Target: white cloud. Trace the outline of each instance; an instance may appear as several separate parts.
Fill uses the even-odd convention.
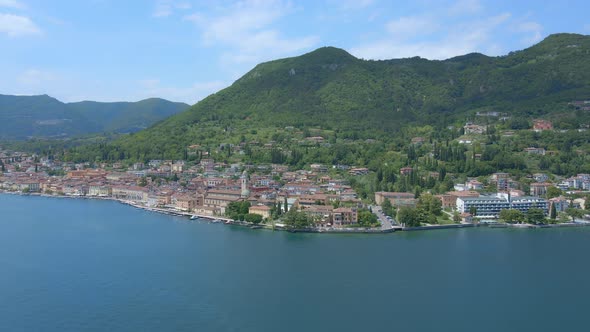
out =
[[[27,70],[20,74],[17,78],[17,82],[24,86],[29,87],[36,87],[56,80],[58,76],[48,71],[41,70],[32,68]]]
[[[26,7],[24,4],[18,1],[14,0],[0,0],[0,7],[5,7],[17,9],[25,9]]]
[[[152,15],[155,17],[160,18],[167,17],[173,14],[175,10],[188,10],[193,6],[189,2],[183,1],[162,0],[158,0],[156,3],[155,9]]]
[[[315,36],[307,36],[292,38],[283,36],[280,31],[272,27],[277,21],[296,9],[288,2],[276,0],[245,0],[220,10],[220,15],[206,16],[196,13],[186,16],[185,20],[194,22],[202,30],[202,40],[206,46],[225,46],[232,49],[222,55],[222,60],[234,63],[247,63],[270,59],[294,53],[314,46],[320,39]]]
[[[461,15],[478,13],[483,9],[483,5],[481,4],[480,0],[458,0],[453,4],[449,7],[448,12],[450,15],[454,15],[458,16]]]
[[[9,14],[0,13],[0,33],[4,33],[11,37],[15,37],[27,35],[37,35],[41,34],[41,31],[35,23],[29,18],[24,16]]]
[[[402,17],[395,20],[391,21],[386,24],[386,30],[392,35],[404,39],[412,36],[428,34],[435,31],[439,28],[439,24],[432,19],[428,17],[423,17],[416,16],[412,17]]]
[[[524,33],[528,35],[522,39],[522,42],[527,45],[530,45],[539,42],[542,38],[542,34],[543,26],[536,22],[523,22],[518,25],[516,31]]]
[[[332,1],[337,3],[340,5],[340,9],[345,10],[358,10],[366,8],[374,4],[375,0],[342,0],[338,1]]]
[[[196,82],[187,87],[164,86],[158,79],[146,79],[137,82],[142,92],[138,92],[137,99],[143,99],[153,97],[157,97],[167,99],[173,101],[181,101],[189,104],[193,104],[209,95],[229,85],[225,82],[220,81],[202,82]]]
[[[463,22],[452,25],[445,24],[438,22],[427,23],[421,19],[401,19],[388,23],[385,27],[387,33],[385,38],[352,48],[350,52],[355,56],[367,59],[381,59],[404,58],[418,56],[430,59],[444,59],[473,52],[485,52],[491,55],[497,55],[501,50],[498,46],[490,42],[494,31],[505,23],[511,16],[509,12],[484,19]],[[410,37],[421,37],[433,31],[434,27],[438,27],[441,33],[439,38],[431,38],[427,40],[418,40],[414,38],[400,38],[393,31],[404,31],[415,34]],[[415,32],[409,28],[414,26]]]

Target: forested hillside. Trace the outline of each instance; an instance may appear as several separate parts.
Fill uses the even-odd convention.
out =
[[[360,60],[340,49],[325,47],[304,55],[260,64],[227,88],[206,98],[185,111],[142,131],[124,137],[110,144],[102,144],[73,150],[71,156],[77,160],[91,159],[116,160],[180,159],[187,156],[187,147],[197,145],[215,149],[221,144],[238,144],[246,142],[280,143],[288,156],[289,144],[284,140],[293,138],[291,128],[307,137],[315,132],[334,143],[355,140],[375,139],[386,142],[403,141],[416,127],[429,126],[439,138],[450,125],[457,130],[478,113],[497,112],[507,119],[504,127],[522,129],[529,127],[533,118],[551,119],[556,128],[575,129],[590,122],[590,112],[574,108],[569,101],[590,99],[590,36],[571,34],[551,35],[538,45],[500,57],[490,57],[480,54],[470,54],[441,61],[434,61],[418,58],[377,61]]]
[[[417,58],[377,61],[359,60],[341,49],[326,47],[298,57],[283,59],[260,64],[229,87],[203,100],[187,110],[149,129],[124,138],[114,144],[115,148],[137,158],[179,158],[188,145],[226,141],[237,144],[242,136],[255,138],[252,132],[291,126],[299,128],[314,127],[336,131],[341,138],[378,138],[395,136],[399,129],[408,125],[429,125],[442,128],[483,110],[507,113],[513,117],[544,117],[555,120],[557,126],[571,127],[588,120],[588,112],[577,113],[567,106],[570,100],[590,98],[590,36],[561,34],[551,36],[533,47],[500,57],[490,57],[480,54],[470,54],[441,61],[433,61]]]

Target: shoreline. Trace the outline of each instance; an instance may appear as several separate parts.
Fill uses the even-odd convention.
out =
[[[108,197],[56,195],[51,195],[40,193],[28,193],[4,191],[0,190],[0,194],[5,194],[19,196],[33,196],[51,198],[82,199],[87,200],[96,200],[113,201],[125,205],[148,211],[172,216],[187,217],[191,220],[193,219],[203,219],[228,225],[238,226],[253,229],[266,229],[274,231],[285,231],[293,233],[319,233],[342,234],[386,234],[401,231],[409,232],[422,231],[445,229],[455,229],[485,227],[490,228],[530,229],[551,228],[560,228],[585,227],[590,226],[590,222],[573,222],[554,224],[544,224],[540,225],[526,224],[509,224],[505,223],[483,224],[458,224],[432,225],[413,227],[408,227],[394,226],[390,229],[374,228],[318,228],[296,229],[289,229],[269,224],[253,224],[242,221],[238,221],[225,217],[204,215],[171,209],[159,208],[145,206],[132,201],[129,201]]]

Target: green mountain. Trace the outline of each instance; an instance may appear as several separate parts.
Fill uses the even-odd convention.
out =
[[[272,134],[291,126],[299,130],[318,128],[335,132],[339,138],[394,138],[404,127],[429,125],[439,128],[461,123],[479,111],[495,111],[504,113],[514,118],[548,118],[574,126],[588,119],[588,112],[576,111],[568,106],[569,101],[590,98],[590,36],[571,34],[556,34],[527,49],[498,57],[491,57],[475,53],[440,61],[433,61],[417,57],[380,61],[359,60],[340,48],[325,47],[301,56],[262,63],[225,89],[204,99],[186,111],[171,117],[148,129],[120,139],[110,148],[119,151],[121,156],[136,158],[180,158],[188,145],[196,144],[233,143],[265,137],[271,141]]]
[[[182,103],[176,103],[161,99],[152,98],[136,102],[123,102],[103,103],[86,101],[74,103],[64,103],[47,95],[33,96],[20,96],[0,95],[0,139],[24,139],[30,137],[66,137],[104,132],[127,133],[144,129],[163,119],[187,109],[189,105]]]

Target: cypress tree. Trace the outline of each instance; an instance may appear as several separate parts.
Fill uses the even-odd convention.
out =
[[[556,208],[554,203],[551,203],[550,214],[550,218],[554,220],[555,220],[557,215]]]

